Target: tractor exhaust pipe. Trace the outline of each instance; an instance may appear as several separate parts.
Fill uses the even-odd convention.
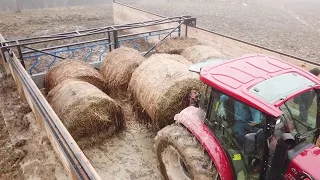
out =
[[[291,146],[294,145],[295,141],[295,139],[292,134],[288,133],[284,133],[280,138],[278,141],[278,143],[275,150],[274,157],[273,156],[271,167],[268,174],[269,178],[267,179],[272,180],[277,180],[282,179],[282,174],[283,168],[285,165],[287,158],[287,154]]]

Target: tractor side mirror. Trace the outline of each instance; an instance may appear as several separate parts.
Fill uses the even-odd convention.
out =
[[[257,151],[258,143],[259,143],[258,140],[262,138],[263,138],[263,129],[259,129],[257,133],[249,133],[245,135],[244,140],[244,153],[247,154],[252,154],[256,152]]]

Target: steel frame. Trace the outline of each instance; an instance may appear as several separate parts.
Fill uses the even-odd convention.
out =
[[[130,23],[126,24],[101,27],[69,32],[48,35],[4,41],[0,44],[0,48],[3,53],[7,52],[11,55],[16,52],[20,61],[24,68],[26,68],[25,59],[30,58],[35,58],[35,61],[29,70],[29,74],[32,74],[32,70],[39,62],[39,57],[44,55],[53,57],[52,61],[49,63],[48,68],[55,62],[57,58],[62,59],[66,59],[56,54],[63,52],[71,52],[73,58],[74,51],[85,48],[89,48],[89,52],[85,60],[90,56],[94,47],[103,45],[104,49],[99,56],[99,62],[104,53],[120,47],[120,43],[124,41],[130,41],[136,49],[140,50],[138,46],[135,44],[135,40],[139,38],[143,38],[150,44],[148,41],[148,37],[155,36],[159,36],[159,38],[160,42],[175,32],[181,37],[181,25],[190,26],[196,26],[196,18],[189,16],[174,16],[176,17],[162,18],[149,21]],[[66,44],[39,49],[32,47],[40,44],[52,42],[60,42],[64,40],[75,39],[81,37],[89,37],[95,35],[100,35],[105,34],[105,38],[96,38],[92,37],[92,40],[85,41],[81,41],[74,43]],[[143,31],[143,32],[119,35],[121,31],[125,31],[152,26],[169,24],[172,23],[177,23],[177,27],[167,28],[160,28],[150,31]],[[145,53],[145,56],[153,50],[159,42]],[[160,35],[164,34],[168,34],[162,39],[160,39]],[[185,34],[187,37],[187,27]],[[7,59],[5,59],[6,63]]]

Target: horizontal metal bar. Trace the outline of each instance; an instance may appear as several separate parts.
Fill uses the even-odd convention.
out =
[[[93,35],[106,33],[104,32],[96,32],[94,33],[88,34],[84,34],[78,35],[80,34],[73,36],[65,37],[57,38],[49,39],[38,41],[23,43],[19,44],[22,45],[30,45],[43,43],[55,41],[69,39],[81,37]],[[16,44],[12,45],[5,46],[8,48],[14,47],[18,45]]]
[[[49,38],[64,37],[68,37],[65,35],[70,35],[74,34],[77,35],[76,31],[72,31],[72,32],[61,33],[48,35],[35,37],[29,38],[18,39],[18,41],[27,41],[39,39],[45,38]],[[86,32],[96,30],[100,30],[105,29],[110,27],[102,27],[100,28],[94,28],[83,30],[77,31],[80,32]],[[13,43],[17,40],[9,40],[11,41],[6,41],[6,43]]]
[[[107,41],[108,39],[109,38],[105,38],[101,39],[98,39],[90,41],[86,41],[77,43],[66,44],[68,45],[55,46],[47,48],[39,49],[41,51],[46,51],[60,48],[69,47],[79,45],[91,43],[103,41]],[[22,52],[22,54],[28,54],[36,52],[34,51],[26,51]]]
[[[67,47],[67,49],[60,50],[54,51],[54,53],[58,53],[72,51],[81,49],[94,47],[99,46],[103,46],[101,45],[108,46],[113,44],[109,43],[99,43],[101,44],[97,44],[86,46],[77,47],[75,48],[71,48]],[[24,56],[25,59],[30,58],[42,56],[44,54],[34,54],[36,55]]]
[[[145,36],[137,36],[133,38],[128,38],[120,39],[119,42],[126,41],[135,40],[136,39],[150,37],[157,36],[165,34],[168,34],[170,32],[163,32],[165,33],[161,33]],[[173,31],[171,34],[175,32],[179,32],[177,31]]]
[[[62,57],[52,54],[39,50],[25,46],[21,46],[23,47],[37,52],[41,52],[41,53],[55,57],[62,59],[67,59],[63,57]]]
[[[166,28],[164,29],[156,30],[144,32],[138,33],[129,34],[118,36],[120,38],[134,36],[140,35],[144,34],[157,32],[169,30],[172,30],[174,28]]]
[[[161,24],[176,23],[181,22],[181,20],[179,19],[175,20],[174,20],[167,22],[168,21],[159,22],[154,24],[140,25],[141,26],[135,25],[136,26],[126,27],[116,29],[119,30],[117,31],[124,30],[133,29],[146,27],[150,26],[163,25]]]

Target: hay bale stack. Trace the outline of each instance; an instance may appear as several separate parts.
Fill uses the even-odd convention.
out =
[[[90,65],[89,64],[82,61],[76,60],[67,60],[60,63],[54,67],[49,70],[46,74],[44,80],[44,81],[47,93],[48,92],[55,87],[60,83],[65,80],[70,79],[76,79],[87,82],[97,87],[101,90],[105,92],[106,92],[106,89],[105,82],[101,74]]]
[[[145,59],[137,50],[130,48],[125,47],[121,47],[112,51],[105,56],[104,60],[101,65],[100,69],[100,73],[101,73],[106,83],[106,85],[108,89],[112,89],[112,92],[116,94],[121,94],[121,92],[126,91],[133,72]]]
[[[72,79],[68,79],[59,84],[49,92],[47,98],[49,103],[77,143],[81,148],[85,148],[100,142],[108,137],[112,136],[112,135],[123,127],[123,111],[116,101],[115,101],[96,87],[89,83],[82,81]]]
[[[203,62],[209,59],[216,58],[225,58],[225,56],[223,54],[213,47],[209,46],[199,45],[195,45],[197,46],[193,46],[186,49],[181,53],[181,55],[193,63],[202,62]]]
[[[187,59],[180,55],[176,54],[167,54],[162,53],[158,54],[154,54],[149,57],[150,58],[158,59],[158,61],[160,61],[168,59],[173,60],[179,62],[188,66],[192,65],[192,62],[187,60]]]
[[[132,96],[131,97],[134,102],[134,106],[140,108],[140,112],[145,110],[144,114],[148,115],[147,117],[151,120],[153,129],[157,130],[165,126],[174,122],[174,115],[178,113],[183,109],[188,106],[189,93],[193,90],[199,90],[201,83],[198,74],[189,72],[186,65],[171,59],[164,57],[170,57],[165,55],[160,61],[159,58],[160,54],[156,56],[152,56],[141,64],[134,72],[129,84],[128,89]]]
[[[191,47],[199,44],[199,42],[196,38],[180,37],[172,37],[174,38],[170,38],[166,39],[159,44],[155,49],[156,53],[160,53],[175,54],[181,54],[182,51],[189,47]]]

